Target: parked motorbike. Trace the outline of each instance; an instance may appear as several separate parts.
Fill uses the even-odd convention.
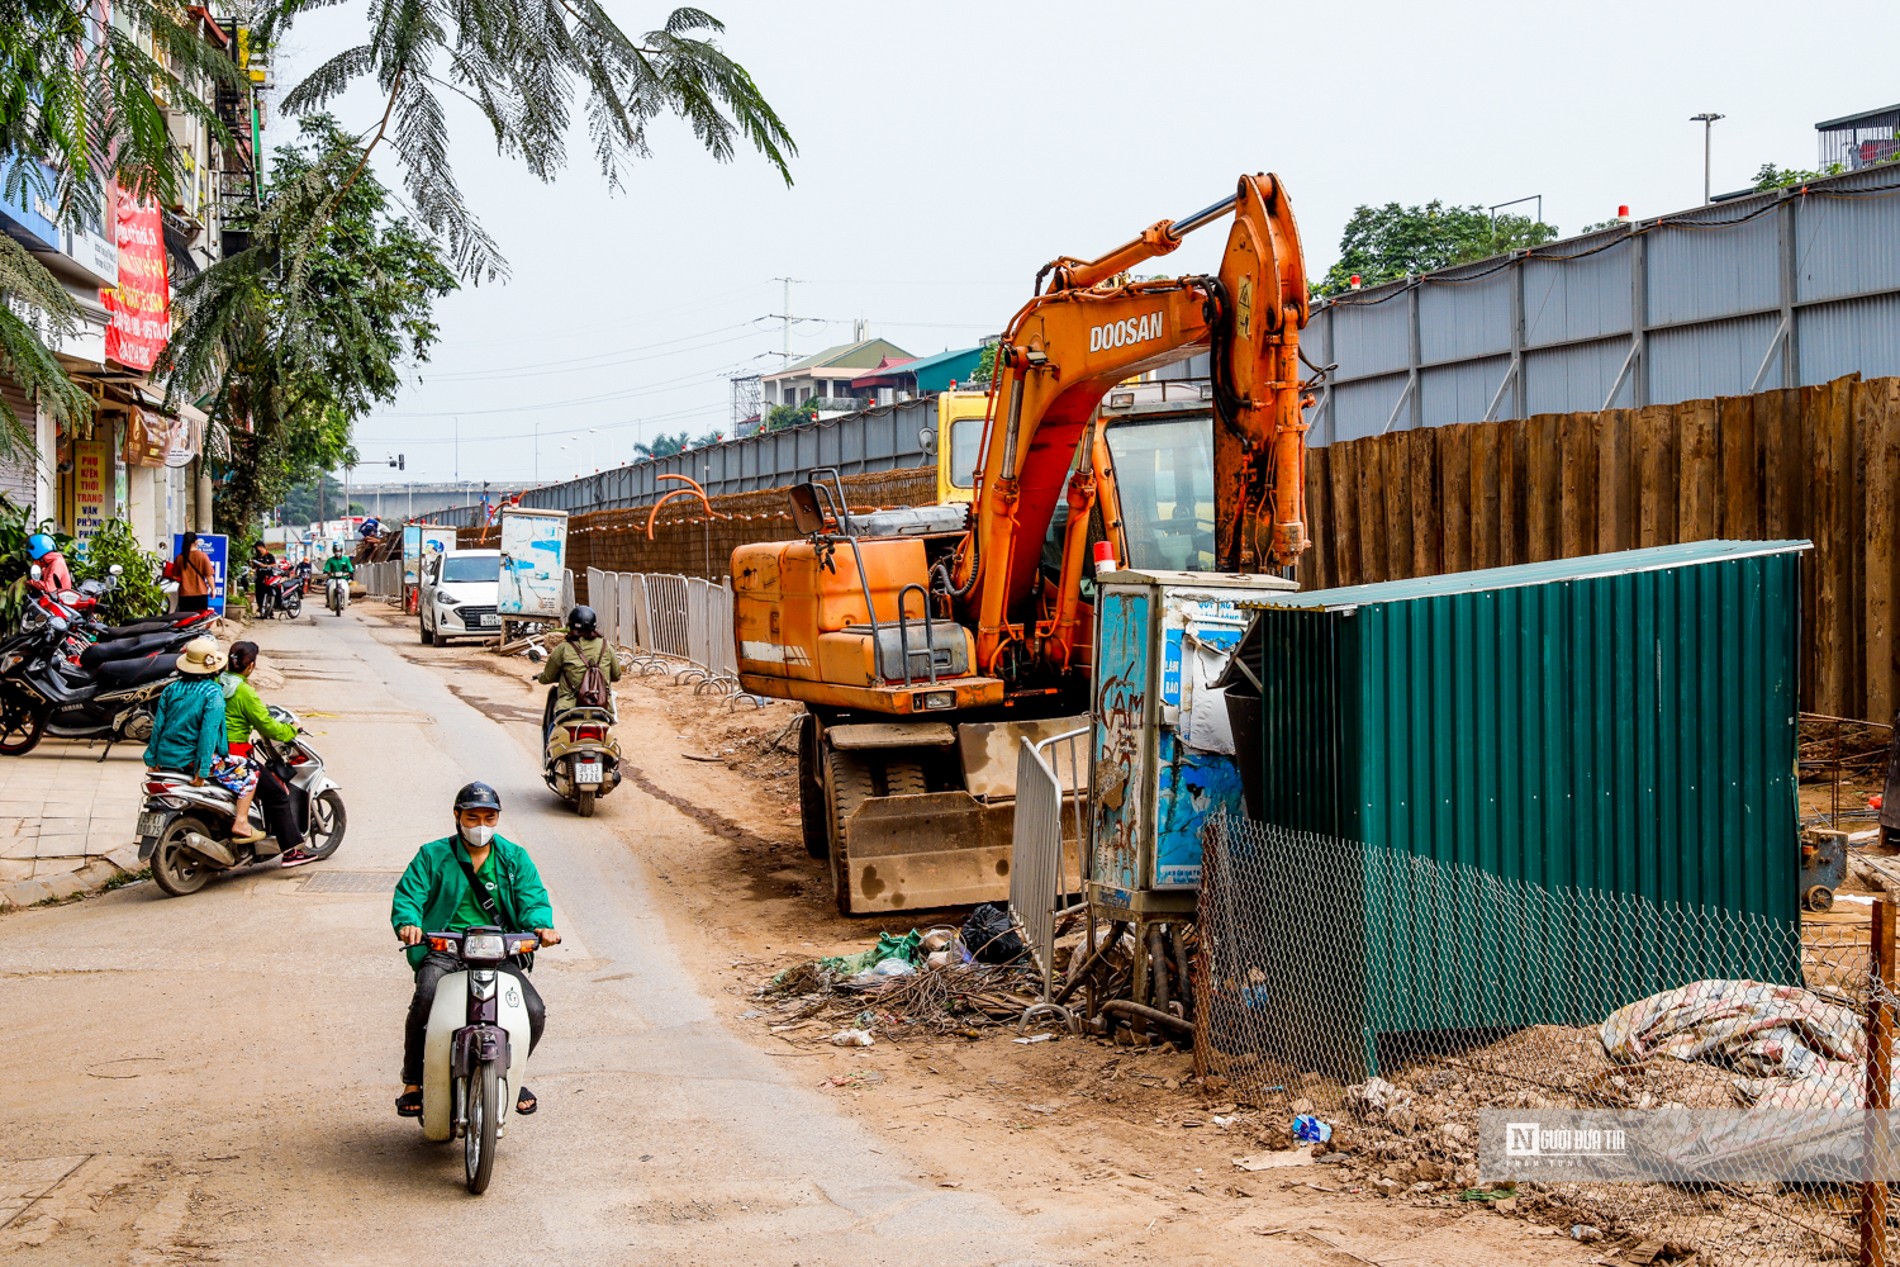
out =
[[[348,605],[350,589],[350,581],[340,576],[331,576],[327,582],[326,606],[336,615],[340,617]]]
[[[424,935],[431,950],[454,955],[464,967],[441,977],[427,1024],[421,1124],[426,1139],[439,1142],[460,1136],[464,1141],[466,1189],[479,1196],[490,1183],[498,1144],[519,1087],[523,1085],[531,1040],[530,1022],[521,990],[512,976],[499,970],[512,956],[534,952],[540,944],[536,934],[481,927],[459,932],[429,932]]]
[[[623,756],[611,729],[616,719],[612,709],[574,707],[555,714],[555,692],[550,690],[544,712],[544,778],[550,788],[573,805],[580,816],[591,817],[598,798],[611,792],[621,782],[620,764]]]
[[[280,569],[272,574],[267,581],[269,600],[265,614],[272,616],[280,614],[289,619],[295,619],[301,615],[304,591],[304,578],[294,569]]]
[[[23,629],[0,643],[0,755],[22,755],[34,749],[43,737],[106,739],[103,761],[118,740],[144,742],[150,738],[156,698],[176,675],[175,654],[169,651],[141,653],[83,668],[78,661],[81,656],[65,618],[49,617],[41,624]]]
[[[283,850],[273,836],[249,844],[232,841],[236,796],[210,780],[194,787],[188,774],[152,770],[144,782],[145,800],[138,820],[139,858],[149,863],[158,886],[169,896],[185,896],[203,887],[213,875],[277,857]],[[291,793],[291,810],[306,838],[303,847],[321,861],[333,855],[343,840],[347,819],[339,786],[328,777],[321,757],[300,735],[285,745],[257,736],[251,750],[284,779]],[[297,726],[296,714],[273,705],[268,711],[277,719]],[[250,822],[268,832],[260,801],[252,805]]]

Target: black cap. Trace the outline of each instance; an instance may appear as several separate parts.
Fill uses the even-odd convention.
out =
[[[567,624],[570,629],[581,630],[594,630],[597,625],[597,615],[591,607],[581,605],[572,609],[568,615]]]
[[[457,793],[454,804],[454,810],[459,813],[464,810],[478,808],[492,808],[498,812],[502,809],[499,795],[491,786],[483,782],[477,781],[466,785]]]

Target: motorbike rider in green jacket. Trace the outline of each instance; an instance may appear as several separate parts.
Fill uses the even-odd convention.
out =
[[[423,942],[426,931],[455,931],[499,923],[505,931],[534,930],[543,948],[560,944],[547,894],[528,851],[496,833],[501,808],[498,792],[483,782],[471,782],[459,791],[454,802],[456,834],[423,845],[396,884],[390,920],[415,975],[415,989],[407,1016],[402,1074],[403,1092],[395,1102],[399,1116],[416,1117],[422,1114],[422,1077],[428,1022],[440,978],[463,968],[455,956],[432,950]],[[502,965],[520,984],[530,1024],[530,1053],[539,1042],[545,1026],[545,1005],[525,974],[533,969],[531,954],[519,965]],[[516,1113],[533,1114],[538,1102],[525,1086],[518,1091]],[[482,895],[471,890],[471,881],[482,885]]]

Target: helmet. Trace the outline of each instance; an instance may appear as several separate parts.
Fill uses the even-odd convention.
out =
[[[343,547],[341,543],[333,543],[331,553],[335,556],[341,557],[344,554]]]
[[[30,557],[36,561],[57,550],[57,545],[52,536],[44,533],[35,533],[28,537],[27,546]]]
[[[501,803],[497,791],[484,782],[476,781],[466,785],[455,795],[454,810],[458,813],[466,809],[485,808],[501,811]]]
[[[568,629],[578,632],[593,632],[597,626],[597,615],[590,606],[580,605],[571,610],[567,618]]]

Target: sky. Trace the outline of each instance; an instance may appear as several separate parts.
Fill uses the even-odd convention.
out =
[[[474,108],[449,99],[456,168],[466,196],[510,263],[508,281],[467,287],[437,305],[441,338],[426,364],[411,367],[399,397],[358,424],[356,481],[466,479],[505,490],[627,463],[636,441],[730,429],[732,376],[778,368],[788,332],[794,358],[850,340],[856,319],[916,356],[971,345],[1002,328],[1050,257],[1099,255],[1160,218],[1179,218],[1230,193],[1240,172],[1270,170],[1283,179],[1300,224],[1309,276],[1323,274],[1356,205],[1433,200],[1484,206],[1541,194],[1544,219],[1571,233],[1628,205],[1638,217],[1686,209],[1702,201],[1704,110],[1725,114],[1712,133],[1715,191],[1745,188],[1759,165],[1814,166],[1816,121],[1900,101],[1892,59],[1900,10],[1882,3],[1493,3],[1434,5],[1365,0],[1312,4],[1047,0],[1042,3],[701,0],[726,26],[721,45],[747,67],[798,143],[790,188],[754,153],[720,165],[671,120],[653,128],[653,154],[610,194],[578,132],[567,171],[547,185],[496,153]],[[363,33],[365,3],[349,0],[301,19],[276,57],[279,92]],[[1216,225],[1146,271],[1211,272],[1226,232]],[[631,33],[660,25],[669,4],[607,0],[604,7]],[[372,128],[383,102],[361,87],[331,106],[351,128]],[[385,183],[397,184],[393,162],[378,156]],[[294,128],[274,119],[276,143]]]

